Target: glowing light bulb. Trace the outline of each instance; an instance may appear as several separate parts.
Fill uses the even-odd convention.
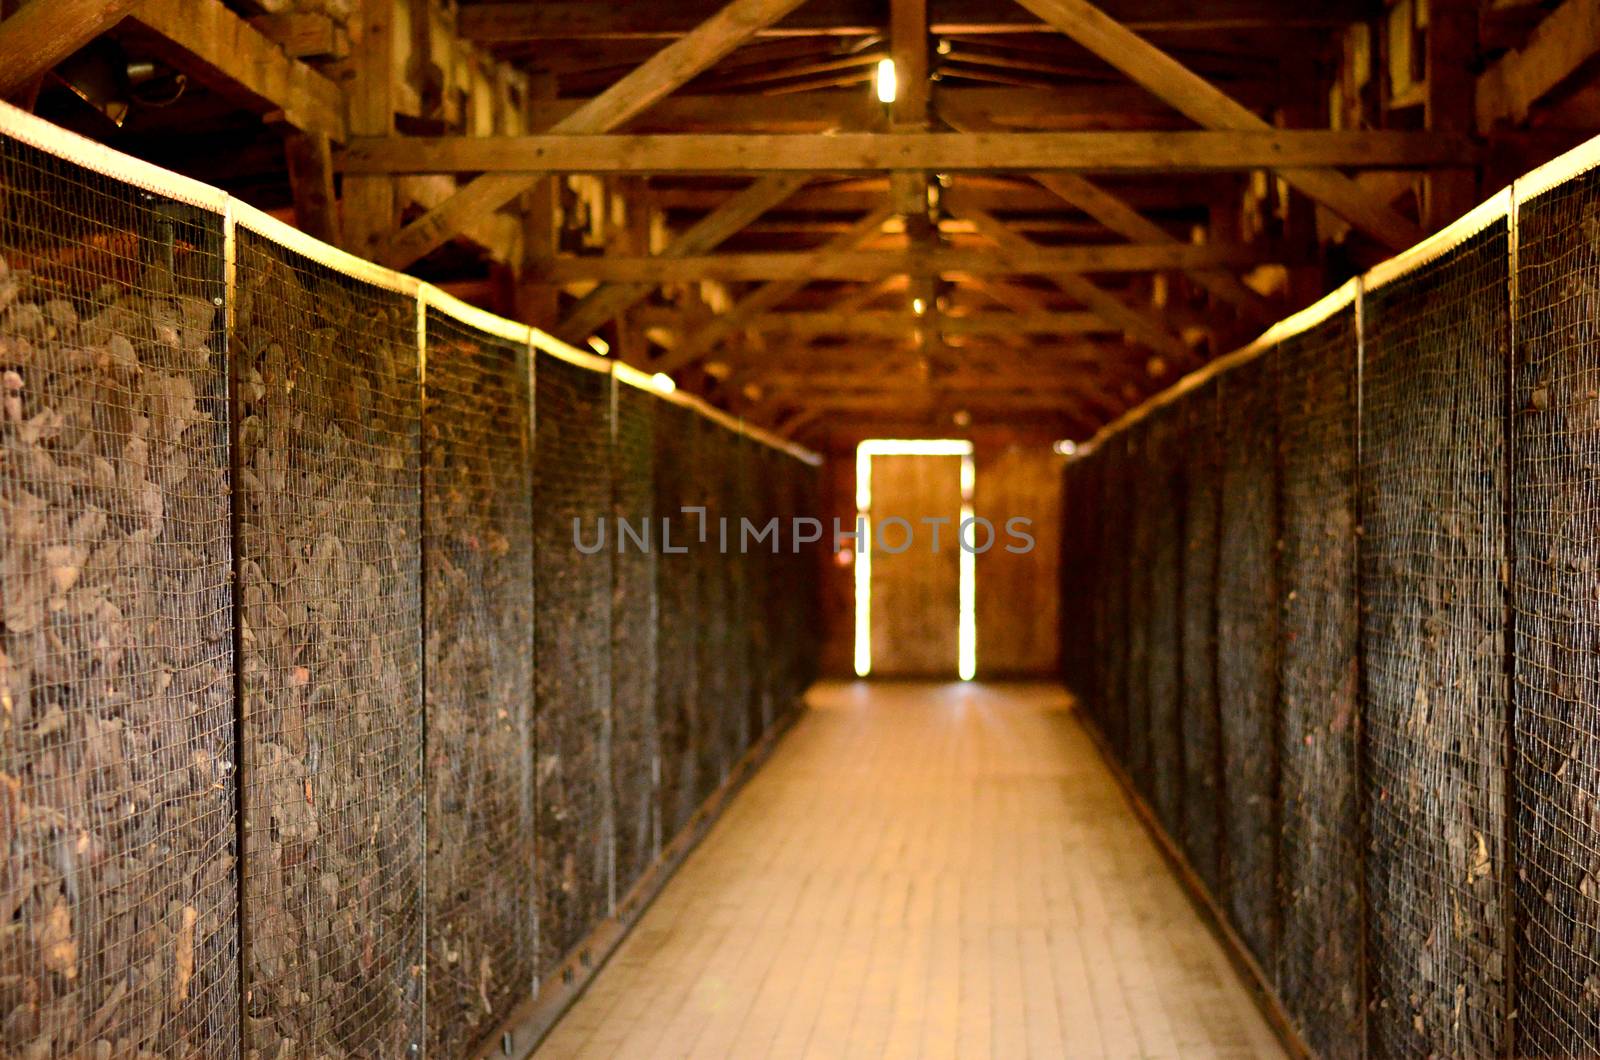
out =
[[[885,58],[878,62],[875,81],[877,97],[881,103],[888,104],[895,102],[897,95],[897,72],[893,59]]]
[[[916,315],[923,315],[926,311],[926,304],[924,300],[920,298],[915,298],[912,304],[913,310]]]
[[[598,336],[592,336],[587,340],[587,344],[600,356],[605,356],[609,354],[610,350],[609,344],[602,338]]]
[[[674,392],[676,388],[675,382],[670,375],[663,373],[655,373],[651,378],[651,384],[660,392],[669,394]]]

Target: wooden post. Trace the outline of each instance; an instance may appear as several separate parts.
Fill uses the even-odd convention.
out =
[[[1452,133],[1471,133],[1475,121],[1473,64],[1478,46],[1478,9],[1474,0],[1430,0],[1426,44],[1426,74],[1427,78],[1426,121],[1430,131]],[[1477,172],[1471,169],[1448,168],[1431,171],[1426,182],[1425,227],[1437,230],[1472,208],[1478,197]]]
[[[391,136],[395,130],[395,94],[393,0],[362,0],[360,11],[360,39],[353,49],[353,77],[349,83],[349,123],[352,134]],[[386,246],[396,223],[395,180],[391,177],[346,175],[343,185],[343,227],[346,249],[363,258],[376,259]]]
[[[335,192],[330,140],[325,133],[292,133],[284,140],[289,182],[294,200],[295,223],[297,227],[318,239],[337,245],[342,243]]]

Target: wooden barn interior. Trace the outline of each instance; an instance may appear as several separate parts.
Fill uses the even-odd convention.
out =
[[[1594,0],[0,0],[0,967],[0,1055],[28,1060],[187,1058],[1103,1056],[1600,1056],[1600,3]]]

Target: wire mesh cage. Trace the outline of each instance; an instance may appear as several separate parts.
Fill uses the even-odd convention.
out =
[[[729,563],[719,550],[717,519],[726,513],[729,437],[718,424],[698,419],[693,425],[695,458],[690,483],[696,512],[689,530],[693,536],[688,545],[697,579],[696,639],[697,707],[694,745],[697,754],[695,806],[704,801],[721,785],[730,764],[728,754],[731,702],[728,660],[731,649]]]
[[[721,470],[720,490],[713,512],[717,529],[714,550],[726,589],[726,643],[720,662],[724,671],[724,698],[722,704],[723,765],[725,773],[737,762],[752,739],[752,703],[751,646],[752,602],[749,590],[748,556],[743,552],[740,520],[752,514],[749,452],[753,442],[716,425],[720,452],[716,458]]]
[[[243,759],[246,1048],[270,1056],[292,1048],[324,1053],[405,1056],[420,1052],[423,1028],[423,789],[422,785],[420,397],[417,301],[410,296],[360,280],[241,225],[236,232],[237,278],[232,354],[238,400],[238,491]]]
[[[1183,555],[1183,503],[1179,458],[1185,442],[1180,433],[1183,423],[1182,410],[1170,404],[1154,410],[1148,422],[1144,479],[1142,487],[1149,553],[1141,562],[1148,570],[1146,685],[1149,759],[1149,799],[1169,835],[1180,834],[1185,751],[1180,730],[1182,638],[1180,583]]]
[[[1183,544],[1180,605],[1182,626],[1180,731],[1183,750],[1183,776],[1181,844],[1191,865],[1213,895],[1221,895],[1224,842],[1221,810],[1224,791],[1217,678],[1217,617],[1216,600],[1221,459],[1217,384],[1214,379],[1194,389],[1182,403],[1183,458],[1182,462]]]
[[[1096,450],[1095,455],[1100,465],[1099,483],[1101,495],[1095,625],[1095,664],[1094,696],[1098,724],[1119,761],[1128,762],[1128,719],[1126,699],[1128,604],[1128,503],[1126,446],[1118,435]]]
[[[535,362],[535,504],[536,776],[537,860],[541,977],[568,955],[610,907],[612,897],[611,660],[613,574],[608,522],[611,513],[612,377],[540,350]]]
[[[8,1054],[35,1058],[226,1053],[238,1049],[234,730],[227,380],[224,358],[222,213],[139,189],[60,159],[10,136],[0,136],[0,583],[0,831],[6,839],[0,881],[6,931],[0,934],[0,1014]]]
[[[1600,826],[1594,803],[1600,788],[1600,666],[1600,601],[1594,592],[1597,512],[1600,508],[1600,433],[1596,419],[1600,369],[1600,172],[1590,169],[1518,203],[1512,408],[1512,599],[1515,664],[1515,801],[1517,1028],[1513,1052],[1527,1057],[1600,1054]]]
[[[1151,757],[1150,704],[1151,562],[1154,551],[1155,500],[1152,479],[1150,417],[1142,417],[1125,431],[1123,481],[1127,527],[1121,539],[1125,548],[1120,560],[1125,569],[1126,597],[1123,635],[1126,646],[1122,691],[1124,747],[1123,763],[1140,794],[1148,801],[1152,796],[1153,777]]]
[[[1507,736],[1504,548],[1507,331],[1507,226],[1503,215],[1426,261],[1373,285],[1364,296],[1360,488],[1363,698],[1366,734],[1364,781],[1370,831],[1366,868],[1372,1050],[1383,1055],[1432,1053],[1455,1056],[1499,1055],[1506,1050],[1505,817]]]
[[[1361,821],[1357,769],[1358,747],[1355,462],[1356,456],[1358,341],[1353,300],[1316,325],[1279,343],[1278,409],[1282,548],[1279,562],[1280,618],[1279,637],[1281,842],[1283,929],[1277,988],[1308,1046],[1325,1057],[1361,1055],[1364,993],[1361,891]]]
[[[657,724],[657,561],[660,546],[655,533],[655,432],[661,402],[654,395],[619,381],[616,392],[612,491],[615,535],[611,616],[612,797],[615,808],[615,853],[616,893],[624,895],[643,874],[658,850],[660,837],[655,776],[660,752]]]
[[[531,993],[536,971],[533,782],[533,532],[530,350],[527,341],[490,333],[430,306],[425,323],[427,353],[423,464],[427,830],[428,1054],[442,1056],[462,1055],[508,1016],[512,1008]]]
[[[750,689],[748,730],[752,741],[764,733],[773,720],[778,648],[773,638],[782,623],[781,584],[771,577],[784,536],[780,526],[778,466],[783,457],[769,446],[747,441],[745,445],[743,478],[746,484],[746,508],[741,513],[740,549],[744,564],[749,615],[748,650]],[[768,524],[772,527],[772,542],[769,546],[762,537]]]
[[[657,604],[660,623],[657,644],[658,659],[655,702],[660,756],[659,814],[663,837],[677,834],[687,825],[697,803],[697,779],[701,700],[698,690],[698,668],[699,582],[695,556],[688,551],[695,546],[696,520],[682,509],[696,504],[699,494],[695,487],[699,435],[698,418],[688,408],[664,403],[656,412],[654,460],[654,514],[661,538],[656,567]]]
[[[1278,779],[1278,613],[1277,548],[1278,536],[1276,392],[1277,356],[1270,347],[1256,357],[1231,367],[1216,379],[1220,446],[1218,540],[1216,584],[1216,668],[1224,792],[1222,819],[1226,853],[1221,896],[1246,944],[1265,968],[1274,966],[1277,950],[1279,899],[1277,891]]]

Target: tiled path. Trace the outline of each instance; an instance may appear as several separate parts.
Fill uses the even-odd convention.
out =
[[[855,684],[821,686],[810,694],[811,708],[733,803],[538,1054],[542,1057],[1209,1057],[1282,1056],[1281,1049],[1220,948],[1190,905],[1058,691],[1044,686]]]

